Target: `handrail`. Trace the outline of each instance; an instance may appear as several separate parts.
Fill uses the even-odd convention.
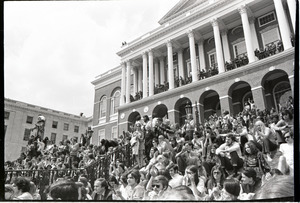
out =
[[[45,187],[50,185],[54,182],[59,178],[62,178],[68,176],[73,177],[74,181],[78,179],[79,175],[84,174],[87,176],[89,182],[93,185],[94,181],[98,178],[102,177],[108,180],[109,174],[109,168],[111,163],[116,164],[117,159],[124,164],[127,168],[132,168],[135,163],[133,158],[130,144],[125,145],[117,147],[111,152],[104,155],[99,156],[98,160],[90,165],[86,166],[85,168],[67,169],[32,169],[34,170],[26,169],[6,169],[4,179],[6,183],[12,183],[16,177],[27,177],[36,184],[37,188],[40,189],[40,194],[42,193]]]

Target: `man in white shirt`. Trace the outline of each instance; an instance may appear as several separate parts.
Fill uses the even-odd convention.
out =
[[[294,156],[293,158],[294,152],[294,146],[293,133],[294,132],[290,131],[284,134],[284,138],[287,143],[285,143],[281,144],[279,150],[282,154],[279,158],[278,164],[278,168],[283,174],[287,174],[288,173],[293,176],[294,168]]]
[[[239,143],[236,141],[234,136],[232,133],[228,133],[226,137],[225,143],[219,146],[220,147],[216,149],[216,153],[218,156],[221,162],[221,167],[227,171],[234,171],[234,174],[232,175],[236,176],[237,174],[238,169],[240,169],[243,165],[243,160],[241,157],[242,155]]]

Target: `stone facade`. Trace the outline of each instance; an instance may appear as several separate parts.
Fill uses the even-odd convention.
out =
[[[199,111],[199,119],[202,124],[210,115],[215,114],[219,115],[226,110],[235,115],[244,109],[244,104],[248,99],[253,100],[259,110],[275,108],[277,110],[283,94],[293,95],[294,61],[294,50],[290,37],[294,32],[292,23],[294,18],[289,13],[292,6],[279,1],[274,4],[274,0],[259,1],[247,0],[217,0],[212,1],[179,1],[159,22],[162,26],[124,45],[117,54],[121,57],[121,65],[92,82],[95,86],[95,101],[93,126],[104,138],[110,138],[112,127],[117,126],[117,136],[129,129],[129,125],[133,124],[139,116],[147,115],[152,118],[157,117],[167,118],[173,123],[178,123],[182,125],[186,115],[185,106],[187,102],[193,103],[193,113],[197,104]],[[100,100],[103,95],[111,96],[116,88],[120,88],[121,98],[116,120],[109,119],[111,115],[110,111],[106,111],[105,120],[99,121]],[[130,100],[129,96],[133,98],[137,90],[142,91],[143,97],[137,100]],[[268,52],[272,43],[276,44],[276,49],[273,53]],[[169,88],[155,90],[156,85]],[[256,48],[263,55],[255,55]],[[287,18],[278,20],[278,15]],[[180,77],[185,81],[177,83]],[[281,43],[283,44],[284,50],[279,48]],[[110,109],[110,101],[105,108]],[[290,29],[282,31],[283,26]],[[201,77],[201,69],[205,76]],[[234,66],[229,66],[230,62]]]
[[[34,128],[37,121],[39,115],[43,115],[46,119],[45,125],[44,138],[48,137],[50,141],[52,139],[52,143],[58,145],[59,141],[62,141],[64,137],[69,139],[73,137],[77,137],[79,141],[81,134],[85,133],[88,127],[92,125],[91,119],[84,116],[74,115],[30,104],[14,100],[9,99],[5,99],[5,120],[5,161],[12,161],[18,158],[21,152],[27,144],[29,136],[35,133],[35,131],[31,132],[30,133],[30,129]],[[53,126],[53,122],[57,122],[57,126],[55,129]]]

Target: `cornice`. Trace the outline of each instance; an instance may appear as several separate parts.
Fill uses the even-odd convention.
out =
[[[212,12],[212,10],[214,10],[222,7],[224,3],[229,3],[235,0],[221,0],[217,2],[208,6],[208,7],[199,9],[198,7],[192,10],[197,10],[188,16],[184,16],[184,18],[172,23],[168,26],[154,33],[150,34],[150,36],[134,42],[134,40],[132,46],[129,41],[128,45],[129,46],[125,48],[118,52],[116,53],[121,57],[123,57],[129,54],[133,51],[143,46],[144,46],[150,42],[155,40],[159,38],[163,35],[165,35],[191,22],[196,19],[205,15]],[[160,26],[163,27],[164,25]]]
[[[17,103],[12,103],[9,101],[5,101],[5,103],[4,105],[5,109],[9,109],[9,107],[10,107],[24,111],[37,112],[35,113],[43,114],[47,119],[47,115],[50,116],[58,117],[68,119],[70,119],[83,122],[87,122],[88,120],[88,118],[84,117],[80,117],[76,115],[66,113],[41,107],[33,105],[31,105],[36,107],[31,107],[26,105],[28,104],[24,103],[20,103],[16,102]],[[48,110],[43,110],[42,108],[46,109]]]
[[[121,81],[122,77],[122,75],[120,72],[119,74],[115,76],[108,79],[102,79],[102,81],[99,80],[97,83],[94,83],[95,87],[93,88],[96,90],[103,87],[119,81]]]
[[[114,69],[106,72],[96,77],[96,79],[91,82],[91,84],[96,85],[100,83],[102,82],[100,81],[105,81],[116,76],[119,76],[121,74],[122,70],[123,63],[124,64],[126,64],[126,62],[121,62],[121,65]]]

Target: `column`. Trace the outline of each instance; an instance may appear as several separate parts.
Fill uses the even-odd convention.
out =
[[[245,40],[246,48],[249,61],[249,63],[254,62],[255,60],[254,50],[252,44],[252,39],[250,27],[248,19],[247,10],[246,6],[244,5],[239,8],[239,12],[241,16],[243,28]]]
[[[131,80],[131,76],[130,78],[131,74],[131,62],[129,61],[126,62],[127,68],[127,73],[126,88],[126,103],[130,103],[130,94]]]
[[[188,31],[189,43],[190,52],[190,56],[192,72],[192,82],[194,82],[198,81],[198,74],[197,70],[196,57],[195,42],[194,35],[193,31],[189,30],[191,31]]]
[[[125,104],[125,100],[126,84],[126,66],[125,62],[122,62],[121,65],[122,69],[121,80],[121,94],[120,98],[121,96],[120,102],[121,106],[123,104]]]
[[[173,55],[172,42],[169,40],[167,43],[168,60],[168,75],[169,89],[174,89],[174,79],[173,62]]]
[[[258,41],[257,34],[255,26],[255,19],[254,17],[250,17],[249,20],[251,33],[252,39],[253,48],[254,50],[257,49],[259,50],[259,45]]]
[[[181,76],[184,80],[185,79],[184,74],[184,70],[183,55],[183,50],[184,49],[180,48],[177,53],[178,53],[178,61],[179,75],[179,79]]]
[[[146,98],[148,95],[148,85],[147,70],[147,55],[145,51],[143,54],[143,98]]]
[[[295,34],[296,28],[296,0],[287,0],[287,2],[289,10],[292,23],[294,32]]]
[[[229,111],[230,114],[234,113],[233,112],[232,98],[228,95],[224,95],[226,96],[220,96],[219,99],[220,99],[221,113],[223,113],[225,111]]]
[[[153,51],[151,50],[150,49],[148,53],[149,61],[149,96],[155,95],[154,94],[154,76],[153,61]]]
[[[217,19],[213,19],[211,22],[211,23],[213,27],[214,36],[216,51],[217,60],[219,73],[221,73],[225,72],[224,63],[223,55],[222,50],[222,46],[221,42],[220,33],[218,22],[218,20]]]
[[[159,83],[159,78],[160,80],[159,75],[159,69],[158,60],[156,59],[154,63],[154,67],[155,77],[155,85],[156,87]]]
[[[136,96],[135,95],[138,91],[138,68],[136,67],[133,68],[134,76],[134,95],[132,96]]]
[[[224,57],[225,61],[230,62],[231,56],[230,58],[230,53],[228,39],[227,32],[229,31],[226,29],[221,32],[222,40],[223,49]]]
[[[253,99],[253,100],[255,104],[257,109],[263,110],[266,109],[266,100],[265,96],[264,89],[262,86],[258,86],[258,87],[251,88]]]
[[[204,69],[205,71],[206,69],[205,55],[203,41],[205,40],[201,39],[198,41],[199,60],[200,62],[200,70]]]
[[[284,50],[288,50],[286,49],[292,48],[292,46],[290,38],[291,35],[290,30],[288,23],[288,21],[283,7],[282,2],[281,0],[274,0],[275,10],[276,10],[277,18],[281,35],[282,41],[284,48]]]
[[[164,57],[160,57],[159,62],[160,60],[160,84],[164,84],[165,80],[166,82],[165,75],[165,68],[164,61]]]
[[[138,91],[142,91],[143,89],[143,72],[142,67],[139,67],[138,70]]]

